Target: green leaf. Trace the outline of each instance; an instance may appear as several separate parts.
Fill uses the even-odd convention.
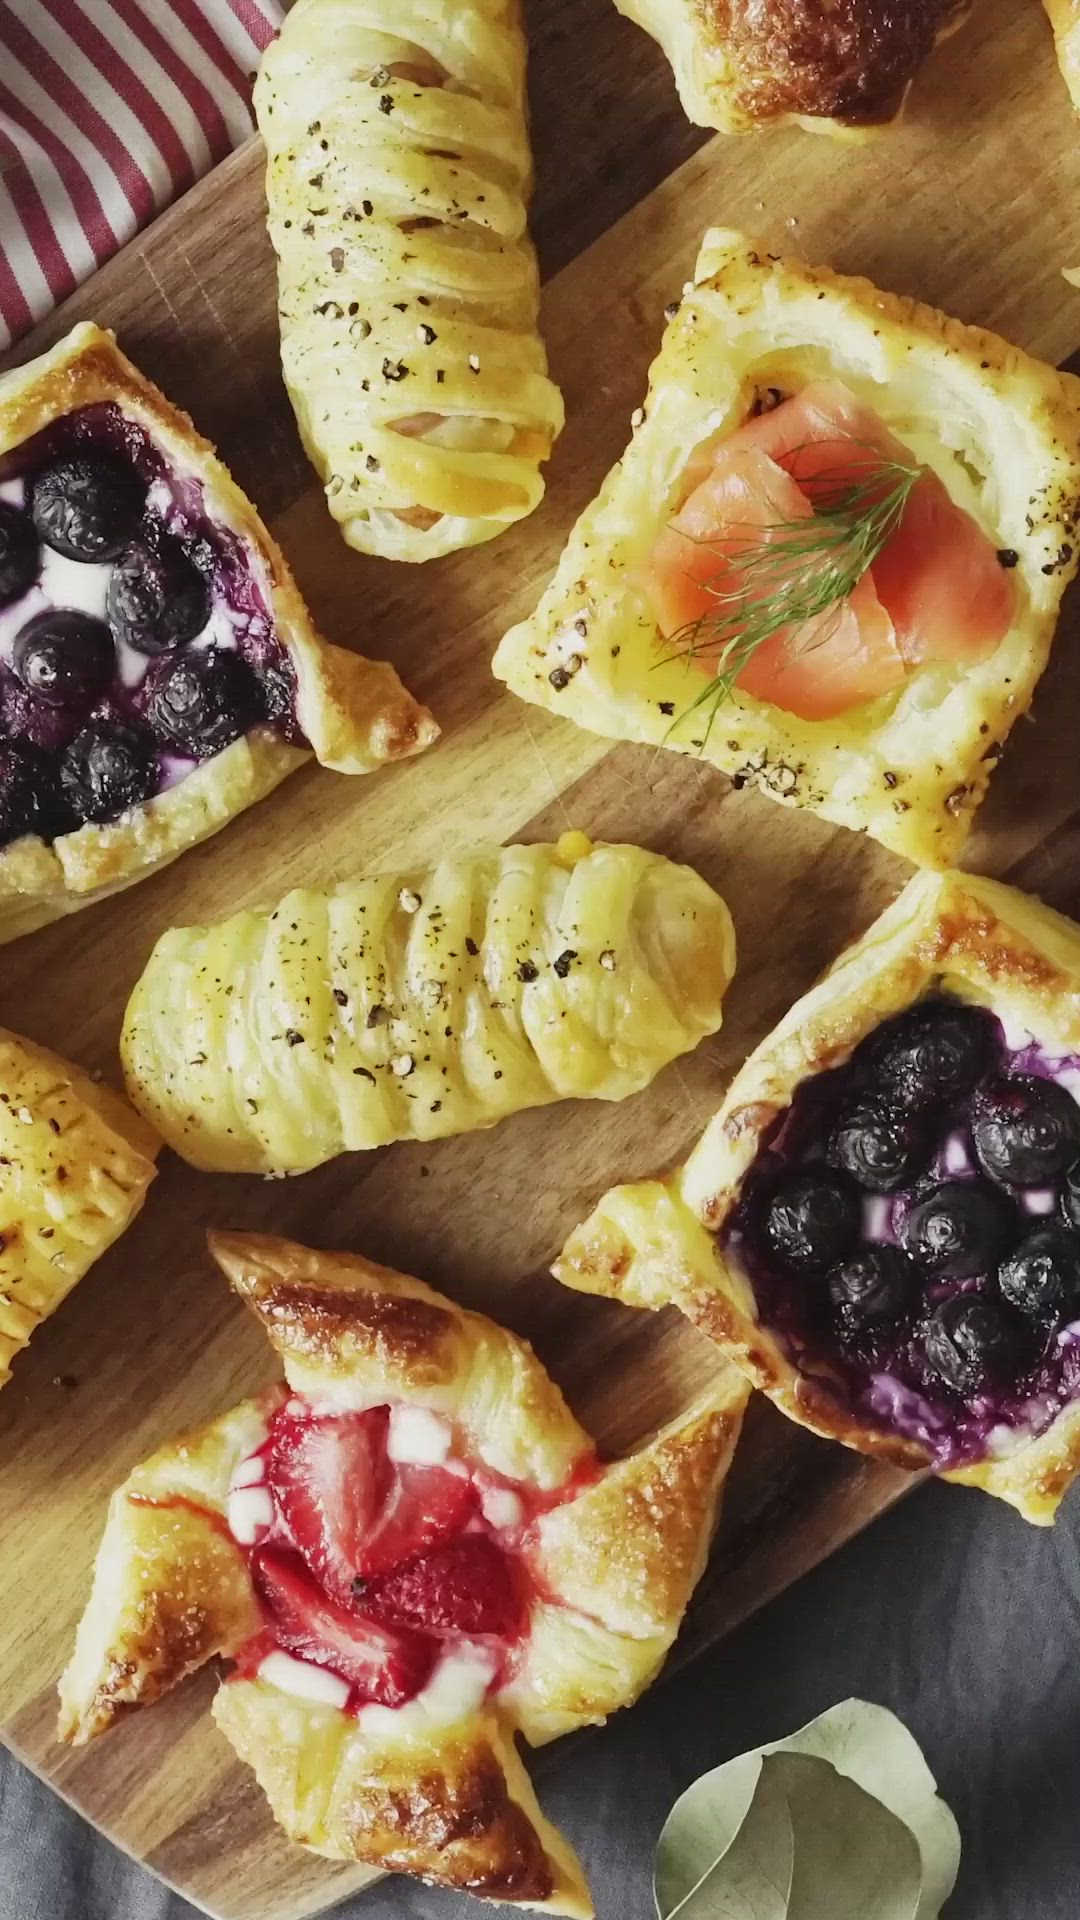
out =
[[[784,1788],[767,1776],[760,1764],[749,1807],[720,1859],[710,1846],[704,1871],[671,1906],[661,1907],[657,1898],[661,1920],[786,1920],[793,1868],[793,1837]],[[706,1827],[697,1826],[697,1836],[708,1842]],[[696,1826],[697,1810],[691,1810],[690,1826]]]

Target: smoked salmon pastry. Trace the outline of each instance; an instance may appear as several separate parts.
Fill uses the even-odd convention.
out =
[[[154,1132],[115,1092],[47,1049],[0,1028],[0,1346],[0,1388],[10,1379],[12,1359],[26,1346],[38,1326],[58,1308],[69,1292],[139,1213],[155,1171],[155,1158],[161,1144]]]
[[[699,754],[742,784],[876,838],[918,864],[944,868],[958,855],[1009,728],[1028,707],[1048,657],[1061,596],[1078,563],[1075,527],[1080,480],[1080,381],[1032,360],[996,337],[858,280],[765,254],[734,231],[707,233],[692,283],[670,322],[629,447],[577,524],[537,612],[502,640],[493,670],[515,693],[598,733]]]
[[[811,130],[856,140],[898,119],[914,77],[936,43],[962,23],[970,8],[965,0],[775,0],[615,0],[620,11],[643,28],[660,44],[672,65],[684,111],[696,124],[732,133],[792,122]]]
[[[316,632],[279,549],[206,440],[120,352],[111,334],[84,322],[41,357],[0,377],[0,944],[132,883],[214,833],[314,753],[324,766],[361,774],[428,745],[438,731],[389,666],[327,644]]]
[[[217,1724],[255,1774],[287,1836],[329,1859],[367,1864],[529,1909],[586,1920],[594,1913],[578,1858],[540,1810],[514,1737],[536,1746],[633,1702],[661,1668],[704,1564],[749,1389],[736,1368],[722,1367],[706,1395],[631,1456],[605,1464],[525,1341],[404,1276],[350,1255],[314,1253],[278,1239],[229,1233],[210,1236],[214,1256],[283,1359],[285,1381],[154,1455],[114,1494],[72,1660],[60,1683],[62,1738],[81,1745],[135,1708],[154,1702],[216,1655],[233,1663],[212,1708]]]
[[[695,871],[631,845],[598,845],[572,831],[553,845],[494,847],[448,857],[433,869],[351,880],[329,893],[297,888],[274,911],[244,911],[215,926],[172,929],[158,941],[127,1008],[121,1048],[130,1096],[176,1151],[195,1166],[223,1172],[300,1173],[345,1152],[484,1128],[517,1111],[570,1097],[618,1100],[643,1089],[663,1067],[718,1029],[736,955],[728,907]]]
[[[1014,889],[971,875],[922,873],[838,961],[749,1058],[689,1160],[666,1179],[613,1188],[565,1246],[555,1272],[564,1283],[647,1308],[677,1303],[788,1416],[814,1431],[907,1469],[927,1469],[998,1496],[1035,1524],[1049,1524],[1080,1467],[1080,927]]]
[[[538,326],[539,278],[525,218],[532,177],[525,94],[526,50],[518,0],[297,0],[262,63],[253,100],[266,147],[269,232],[278,260],[282,366],[304,445],[325,486],[327,504],[350,547],[415,563],[488,540],[534,509],[544,492],[541,468],[563,423],[562,397],[550,378]]]

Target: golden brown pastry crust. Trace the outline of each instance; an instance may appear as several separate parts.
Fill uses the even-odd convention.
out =
[[[112,334],[90,323],[80,323],[55,348],[0,378],[0,455],[10,453],[55,420],[85,406],[111,402],[143,427],[177,470],[201,484],[209,515],[237,535],[264,575],[279,638],[296,667],[298,723],[320,762],[341,772],[360,773],[423,749],[438,735],[433,718],[406,690],[392,667],[331,645],[317,634],[282,554],[254,509],[202,435],[120,351]],[[308,756],[261,725],[161,794],[106,825],[87,824],[50,844],[30,835],[0,850],[0,944],[132,883],[210,835],[267,793]]]
[[[1054,31],[1058,59],[1062,74],[1068,87],[1074,105],[1080,112],[1080,7],[1077,0],[1043,0]]]
[[[48,1050],[0,1028],[0,1358],[0,1388],[9,1379],[12,1359],[140,1210],[154,1173],[159,1138],[119,1095]]]
[[[634,1455],[584,1479],[581,1489],[533,1523],[523,1547],[541,1585],[524,1648],[508,1680],[480,1702],[423,1705],[423,1695],[396,1712],[369,1708],[356,1715],[284,1691],[261,1675],[229,1679],[217,1695],[214,1717],[259,1778],[279,1822],[295,1840],[331,1858],[364,1861],[521,1906],[588,1920],[592,1907],[575,1855],[542,1815],[513,1742],[518,1729],[534,1744],[603,1717],[636,1697],[660,1667],[704,1563],[721,1488],[737,1439],[748,1388],[737,1370],[724,1365],[702,1401]],[[355,1256],[317,1253],[267,1236],[212,1235],[211,1248],[235,1289],[256,1314],[283,1360],[289,1388],[326,1408],[413,1402],[455,1421],[473,1455],[499,1474],[554,1492],[591,1461],[590,1441],[525,1341],[410,1279]],[[154,1699],[213,1652],[235,1653],[254,1632],[246,1562],[222,1523],[232,1476],[282,1389],[240,1407],[187,1440],[161,1449],[115,1494],[73,1660],[61,1682],[61,1737],[80,1744],[110,1725],[125,1708]]]
[[[665,1179],[613,1188],[571,1236],[553,1270],[563,1283],[642,1307],[680,1306],[789,1417],[821,1434],[906,1468],[925,1468],[930,1458],[920,1443],[864,1424],[817,1382],[800,1373],[770,1331],[758,1321],[751,1282],[720,1237],[763,1140],[802,1082],[841,1063],[878,1024],[940,984],[955,997],[991,1007],[1010,1026],[1061,1054],[1080,1050],[1080,928],[1027,895],[981,876],[921,874],[795,1006],[747,1060],[688,1161]],[[942,1474],[944,1478],[980,1487],[1010,1503],[1035,1524],[1051,1524],[1063,1494],[1080,1470],[1080,1401],[1065,1405],[1047,1429],[1008,1452]]]

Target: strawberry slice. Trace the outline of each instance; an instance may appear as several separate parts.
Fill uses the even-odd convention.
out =
[[[374,1525],[362,1541],[354,1570],[367,1577],[382,1574],[429,1551],[441,1542],[463,1531],[469,1519],[479,1512],[479,1498],[470,1478],[440,1466],[396,1465],[381,1511]]]
[[[268,1476],[276,1507],[291,1539],[315,1575],[337,1598],[348,1600],[352,1582],[360,1568],[363,1549],[389,1487],[390,1467],[386,1456],[387,1408],[379,1408],[363,1412],[294,1418],[285,1414],[276,1421]]]
[[[485,1534],[466,1534],[385,1575],[358,1585],[358,1600],[366,1612],[397,1627],[420,1629],[430,1634],[496,1635],[507,1639],[516,1637],[524,1626],[525,1598],[518,1569],[496,1542]]]
[[[269,1615],[276,1640],[288,1653],[334,1672],[354,1689],[360,1700],[396,1708],[415,1697],[424,1686],[435,1664],[438,1646],[406,1628],[389,1627],[349,1611],[319,1590],[299,1556],[278,1549],[261,1547],[252,1557],[252,1572],[256,1590]]]

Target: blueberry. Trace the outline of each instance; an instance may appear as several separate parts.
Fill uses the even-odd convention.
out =
[[[120,723],[105,721],[85,727],[72,742],[63,759],[60,777],[64,795],[81,822],[107,822],[116,818],[127,809],[148,799],[158,787],[158,771],[155,744],[148,735]]]
[[[882,1244],[861,1249],[829,1273],[828,1280],[829,1295],[843,1322],[855,1328],[869,1323],[896,1321],[904,1312],[918,1289],[918,1273],[904,1253],[892,1245]]]
[[[857,1241],[860,1224],[860,1208],[857,1193],[843,1177],[814,1170],[783,1173],[772,1189],[765,1218],[765,1234],[770,1247],[783,1264],[802,1273],[821,1273],[845,1259]]]
[[[35,580],[39,565],[37,540],[32,522],[28,516],[9,503],[0,501],[0,606],[8,605],[20,598]]]
[[[88,711],[101,696],[114,676],[115,658],[112,636],[103,622],[73,610],[48,610],[33,617],[18,633],[11,653],[14,674],[28,690],[49,706]]]
[[[1004,1298],[1028,1317],[1045,1320],[1071,1319],[1080,1315],[1080,1245],[1067,1228],[1059,1223],[1050,1222],[1037,1228],[1028,1235],[998,1270],[998,1286]]]
[[[902,1107],[919,1108],[932,1104],[951,1104],[972,1090],[994,1058],[997,1030],[992,1016],[981,1010],[940,998],[923,1001],[880,1029],[867,1045],[865,1058],[894,1101]]]
[[[211,610],[208,584],[177,541],[164,536],[152,547],[138,542],[124,549],[114,569],[108,591],[108,619],[114,635],[144,655],[167,653],[193,639],[206,625]]]
[[[1021,1324],[1007,1307],[979,1294],[954,1295],[936,1308],[923,1327],[924,1352],[935,1373],[957,1392],[968,1394],[1015,1380],[1028,1365],[1031,1357],[1029,1338]]]
[[[1,742],[0,747],[0,845],[5,845],[31,832],[49,837],[61,826],[51,760],[38,749],[28,744]]]
[[[945,1181],[911,1206],[901,1227],[901,1238],[908,1253],[928,1272],[939,1278],[960,1279],[993,1272],[1009,1235],[1009,1209],[1000,1195],[983,1181]]]
[[[211,757],[247,731],[263,715],[258,679],[237,652],[212,649],[184,654],[160,667],[150,687],[147,711],[149,722],[170,746],[201,759]]]
[[[67,557],[84,562],[105,562],[116,558],[135,534],[143,509],[146,490],[132,467],[111,456],[74,455],[43,469],[31,482],[31,508],[35,529],[45,544]]]
[[[915,1118],[882,1101],[863,1099],[842,1109],[829,1137],[826,1152],[830,1164],[848,1173],[865,1188],[878,1193],[892,1192],[912,1180],[926,1156],[919,1127]]]
[[[1080,1233],[1080,1160],[1071,1166],[1065,1175],[1061,1197],[1061,1208],[1066,1222]]]
[[[1031,1075],[995,1079],[979,1090],[973,1105],[973,1137],[976,1154],[983,1169],[995,1180],[1011,1186],[1041,1186],[1054,1183],[1080,1155],[1080,1106],[1064,1088],[1049,1080]]]

